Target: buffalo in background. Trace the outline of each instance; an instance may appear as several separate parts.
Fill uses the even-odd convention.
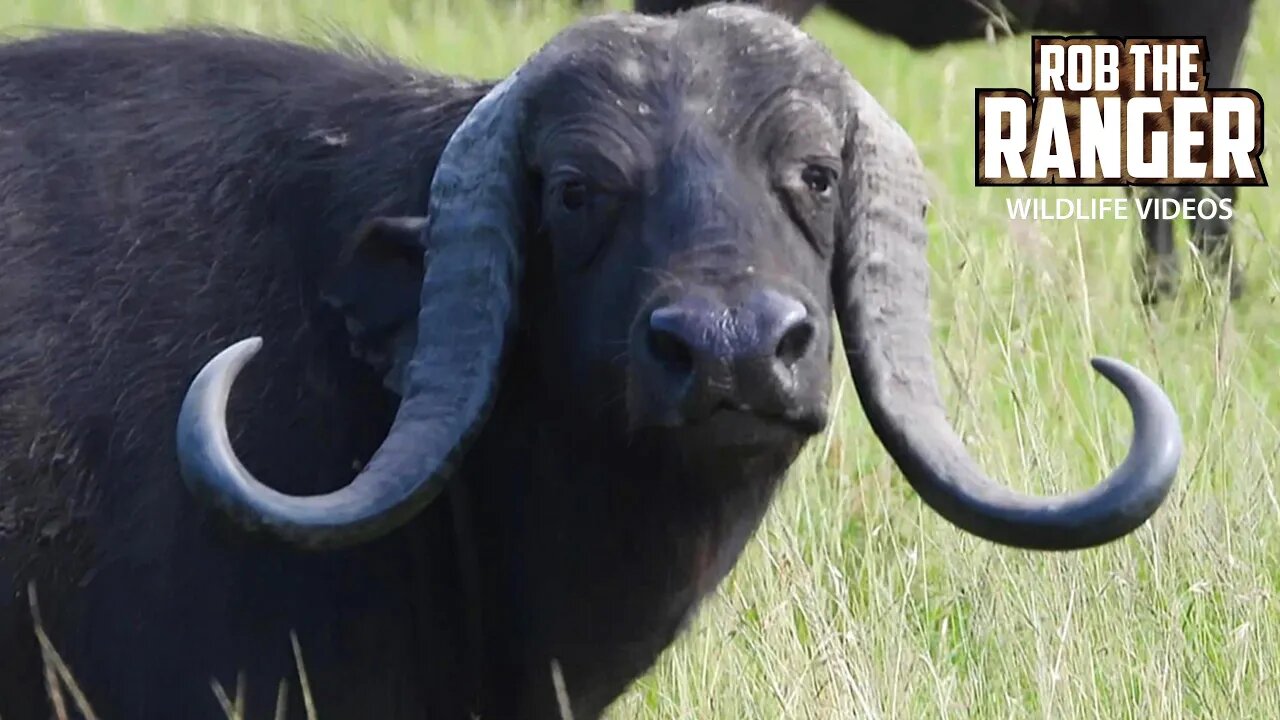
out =
[[[1255,0],[949,0],[825,0],[827,8],[875,32],[897,39],[918,50],[929,51],[945,44],[973,40],[999,34],[1043,31],[1125,37],[1206,37],[1209,54],[1205,62],[1206,84],[1209,89],[1231,88],[1239,81],[1243,47],[1253,12]],[[1177,295],[1180,273],[1172,221],[1153,217],[1140,222],[1144,248],[1135,259],[1140,299],[1147,305]],[[1243,271],[1233,255],[1230,220],[1218,216],[1192,221],[1192,241],[1210,277],[1226,280],[1229,296],[1237,300],[1244,290]],[[1188,187],[1141,187],[1144,196],[1179,199],[1197,197],[1237,198],[1235,186]],[[798,23],[823,0],[755,0],[759,4]],[[707,0],[635,0],[635,10],[647,14],[669,14],[707,4]]]
[[[429,74],[366,51],[342,53],[227,31],[63,31],[0,45],[0,590],[0,718],[49,718],[25,588],[38,587],[47,631],[103,718],[221,718],[209,681],[246,679],[248,717],[269,717],[279,681],[295,676],[289,634],[297,634],[321,718],[560,718],[555,672],[575,718],[593,718],[650,665],[734,564],[800,449],[827,425],[833,351],[842,343],[867,421],[922,500],[961,529],[1013,547],[1067,550],[1110,542],[1138,528],[1164,501],[1181,457],[1181,430],[1166,395],[1139,371],[1112,359],[1094,363],[1131,403],[1135,438],[1128,457],[1104,484],[1063,498],[1024,497],[984,476],[945,417],[931,355],[924,172],[909,137],[822,47],[781,18],[754,9],[717,6],[666,19],[627,15],[592,18],[567,29],[502,82],[475,82]]]

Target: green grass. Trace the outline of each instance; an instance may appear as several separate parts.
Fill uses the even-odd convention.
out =
[[[1168,390],[1182,418],[1187,447],[1177,487],[1155,520],[1131,537],[1102,549],[1068,555],[1011,551],[965,536],[926,509],[907,487],[871,433],[845,379],[838,386],[842,409],[830,432],[807,450],[754,543],[691,630],[612,710],[615,718],[1134,718],[1280,718],[1280,512],[1275,479],[1280,467],[1280,306],[1280,209],[1274,189],[1244,190],[1238,208],[1237,251],[1247,264],[1248,296],[1230,309],[1212,289],[1197,287],[1187,245],[1183,243],[1185,299],[1148,317],[1136,306],[1130,269],[1136,222],[1051,222],[1013,228],[1005,215],[1004,198],[1031,190],[978,189],[973,186],[973,90],[979,86],[1025,86],[1030,77],[1026,41],[969,45],[921,55],[823,14],[806,23],[914,136],[935,183],[931,252],[936,343],[951,415],[988,471],[1021,489],[1049,493],[1091,485],[1122,458],[1131,426],[1124,402],[1086,364],[1095,353],[1118,356],[1148,371]],[[505,74],[575,16],[557,5],[399,0],[10,0],[0,11],[0,26],[108,24],[148,28],[178,21],[215,21],[298,38],[338,26],[418,63],[475,77]],[[1260,2],[1242,84],[1280,102],[1280,7]],[[1263,153],[1270,177],[1280,178],[1277,155]],[[1271,113],[1265,130],[1275,144],[1280,132]],[[1078,198],[1079,189],[1046,195]]]

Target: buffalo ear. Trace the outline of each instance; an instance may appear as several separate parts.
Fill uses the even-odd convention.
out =
[[[360,227],[341,251],[323,293],[324,300],[343,314],[350,339],[352,354],[384,376],[384,385],[393,392],[400,393],[400,377],[416,342],[416,325],[426,261],[425,230],[428,218],[419,216],[373,218]]]
[[[358,229],[344,254],[348,260],[354,254],[362,254],[369,258],[403,262],[421,267],[423,257],[426,247],[423,232],[429,220],[424,216],[379,216],[368,221]]]

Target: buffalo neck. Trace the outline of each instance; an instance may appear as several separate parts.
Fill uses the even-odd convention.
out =
[[[476,538],[478,573],[487,602],[482,611],[485,662],[495,677],[524,676],[522,694],[494,693],[524,698],[521,704],[550,702],[550,663],[557,662],[578,716],[591,717],[652,664],[732,566],[756,528],[801,443],[761,450],[715,449],[680,444],[681,432],[625,434],[614,423],[585,421],[581,410],[562,400],[566,395],[546,391],[556,383],[531,364],[510,370],[491,421],[469,454],[459,481],[466,483],[467,511]]]

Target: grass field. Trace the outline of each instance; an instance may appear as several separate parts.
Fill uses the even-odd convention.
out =
[[[1198,283],[1187,243],[1181,243],[1186,291],[1181,302],[1146,316],[1137,305],[1130,270],[1136,222],[1059,222],[1010,226],[1003,200],[1018,192],[973,187],[973,90],[980,86],[1026,86],[1030,73],[1026,41],[969,45],[921,55],[823,14],[806,23],[914,136],[936,184],[932,223],[933,309],[950,413],[987,470],[1017,487],[1044,493],[1088,486],[1121,460],[1131,425],[1123,400],[1087,366],[1092,354],[1116,355],[1150,372],[1167,390],[1181,413],[1186,442],[1182,471],[1169,503],[1149,525],[1121,543],[1082,553],[1055,555],[1010,551],[965,536],[927,510],[907,487],[868,428],[846,379],[838,386],[843,409],[827,435],[808,449],[755,542],[692,629],[612,710],[615,718],[1107,718],[1213,718],[1280,718],[1280,503],[1275,489],[1280,460],[1280,206],[1275,189],[1244,191],[1238,206],[1237,247],[1247,266],[1248,295],[1233,307]],[[562,7],[473,0],[9,0],[0,9],[0,25],[13,31],[44,24],[154,26],[180,21],[215,21],[293,37],[314,37],[335,25],[424,65],[474,76],[503,75],[574,17]],[[1263,1],[1246,51],[1244,85],[1280,103],[1280,5]],[[1267,174],[1280,178],[1280,156],[1263,153]],[[1265,130],[1275,144],[1280,131],[1273,113]]]

